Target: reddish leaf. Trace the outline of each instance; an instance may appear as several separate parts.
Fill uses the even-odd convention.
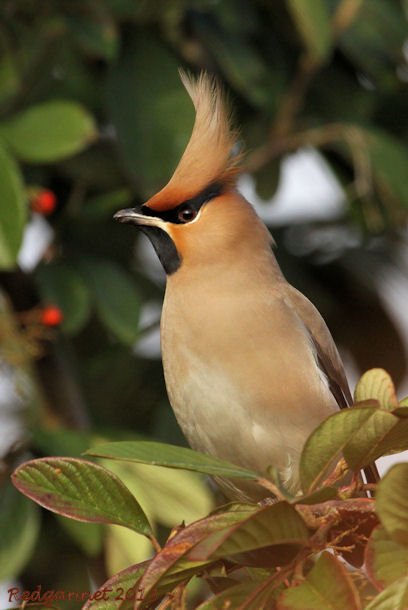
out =
[[[177,576],[178,580],[200,570],[214,561],[227,555],[237,556],[244,551],[258,549],[285,542],[301,544],[308,540],[309,532],[303,520],[294,508],[284,501],[273,505],[261,508],[254,506],[241,506],[224,513],[218,513],[189,525],[175,535],[152,561],[140,583],[144,589],[146,597],[143,603],[136,604],[136,608],[142,607],[152,599],[150,592],[165,584]]]
[[[218,558],[263,548],[276,544],[301,544],[307,541],[309,534],[307,526],[295,508],[285,502],[280,502],[260,509],[232,525],[224,530],[217,531],[203,539],[189,554],[190,559],[199,561]]]
[[[47,509],[67,517],[81,521],[122,525],[144,535],[151,535],[151,529],[146,517],[140,506],[134,497],[121,481],[108,470],[91,462],[74,458],[63,458],[57,457],[36,459],[24,463],[15,470],[12,476],[12,482],[19,491]]]
[[[143,591],[138,584],[141,577],[150,563],[148,560],[125,569],[116,574],[104,583],[88,600],[81,610],[132,610],[136,599],[141,599],[143,595]]]
[[[271,610],[274,601],[280,593],[282,584],[280,580],[276,581],[276,573],[271,577],[269,577],[260,582],[252,581],[237,584],[225,590],[200,605],[196,610],[224,610],[228,609],[243,610]]]

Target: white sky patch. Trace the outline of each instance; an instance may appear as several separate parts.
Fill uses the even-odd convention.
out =
[[[158,359],[161,357],[160,336],[160,328],[159,324],[161,313],[161,304],[155,302],[151,302],[145,304],[142,308],[140,316],[140,330],[143,335],[135,344],[134,351],[139,356],[150,359]]]
[[[252,203],[260,217],[267,223],[273,225],[302,223],[306,221],[336,219],[342,213],[344,206],[344,194],[337,180],[326,161],[315,149],[307,148],[298,151],[284,158],[281,165],[281,173],[278,188],[271,200],[267,201],[260,199],[255,190],[255,182],[251,175],[245,174],[239,180],[238,187],[240,191],[248,201]]]
[[[33,213],[29,223],[25,229],[22,246],[21,246],[18,258],[18,263],[22,270],[26,272],[32,271],[38,264],[41,260],[45,252],[52,242],[54,238],[54,232],[50,224],[39,214]]]

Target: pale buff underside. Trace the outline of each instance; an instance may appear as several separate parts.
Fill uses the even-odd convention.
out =
[[[307,314],[311,313],[323,339],[338,359],[337,352],[325,324],[311,303],[289,285],[279,273],[272,252],[260,259],[258,268],[248,269],[244,261],[222,271],[222,265],[208,269],[181,269],[168,279],[162,318],[162,349],[165,378],[170,401],[180,425],[193,448],[262,473],[271,465],[276,466],[291,491],[298,490],[298,467],[300,452],[307,437],[326,416],[337,410],[338,406],[328,387],[327,379],[317,365],[315,349],[308,330],[296,311],[300,303]],[[259,490],[239,482],[239,492],[234,484],[232,497],[244,499],[261,497]]]

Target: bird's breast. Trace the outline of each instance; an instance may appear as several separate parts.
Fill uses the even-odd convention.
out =
[[[318,369],[310,340],[303,326],[281,299],[271,291],[252,294],[231,295],[228,290],[193,298],[191,293],[169,290],[166,294],[161,327],[164,372],[169,398],[179,423],[191,446],[196,449],[246,467],[262,472],[271,464],[278,467],[290,486],[297,486],[297,468],[300,452],[307,437],[323,418],[336,408],[326,382]]]

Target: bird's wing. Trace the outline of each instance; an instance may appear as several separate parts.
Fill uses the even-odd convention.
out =
[[[344,370],[343,364],[335,344],[328,328],[320,314],[313,304],[301,293],[293,287],[288,285],[287,297],[290,305],[301,319],[306,328],[310,334],[311,340],[315,347],[319,366],[327,378],[331,392],[340,408],[344,408],[352,404],[352,398]]]
[[[327,377],[330,389],[340,409],[350,406],[353,401],[346,377],[342,361],[330,332],[319,312],[309,300],[301,293],[292,286],[288,284],[287,295],[289,304],[296,312],[309,332],[312,341],[316,350],[318,365]],[[376,483],[380,479],[378,471],[374,463],[363,469],[368,483]]]

